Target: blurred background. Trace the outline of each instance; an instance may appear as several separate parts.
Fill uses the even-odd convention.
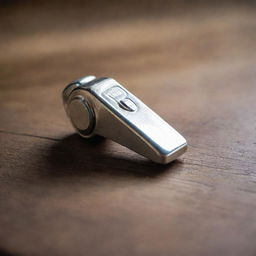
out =
[[[85,248],[90,255],[255,255],[255,194],[255,176],[256,42],[256,1],[229,0],[215,1],[156,0],[60,1],[0,0],[0,7],[0,154],[0,248],[12,255],[85,255]],[[61,91],[70,81],[86,75],[113,77],[158,113],[187,139],[189,144],[188,152],[175,163],[166,167],[155,166],[139,155],[110,141],[88,143],[74,135],[74,131],[65,115],[61,99]]]
[[[136,79],[137,84],[141,78],[144,82],[152,78],[162,79],[164,75],[198,67],[203,64],[209,66],[212,62],[234,60],[251,55],[255,42],[255,1],[199,1],[184,1],[169,0],[151,1],[147,0],[137,1],[133,0],[125,1],[112,0],[108,1],[60,1],[56,0],[48,1],[29,1],[1,0],[0,26],[1,32],[0,45],[2,50],[1,59],[1,87],[20,86],[28,86],[38,81],[39,77],[44,86],[49,86],[67,82],[74,78],[89,74],[93,74],[97,76],[111,76],[125,81],[129,78]],[[15,79],[19,76],[19,86]]]
[[[230,65],[250,64],[255,58],[256,21],[254,1],[202,1],[198,0],[192,1],[163,0],[157,1],[119,1],[115,0],[107,1],[60,1],[56,0],[46,1],[5,1],[1,0],[0,27],[1,32],[0,45],[2,52],[0,58],[0,82],[1,90],[7,91],[5,107],[14,108],[15,104],[10,104],[12,94],[8,93],[11,88],[22,89],[19,95],[25,97],[20,105],[23,109],[22,118],[27,119],[22,130],[30,131],[28,122],[31,118],[31,108],[32,100],[47,112],[47,120],[51,119],[52,123],[63,124],[61,120],[56,119],[56,110],[59,116],[62,115],[60,92],[68,82],[78,77],[89,75],[113,77],[125,85],[133,92],[150,104],[157,111],[161,111],[168,120],[169,109],[175,107],[176,101],[185,91],[195,95],[192,83],[202,86],[211,83],[215,83],[216,72],[229,72]],[[201,105],[191,105],[187,100],[184,106],[179,106],[180,111],[178,114],[187,120],[186,111],[194,107],[195,112],[201,111],[205,103],[194,97],[193,102]],[[45,118],[33,112],[34,119],[32,131],[37,131],[41,129],[41,125],[35,129],[34,125]],[[168,89],[173,91],[178,88],[180,92],[173,100],[170,93],[165,94]],[[38,100],[47,94],[49,104]],[[158,105],[159,101],[166,103],[167,107]],[[39,95],[36,100],[29,96],[35,94]],[[53,112],[53,105],[57,106]],[[4,123],[13,121],[8,119]],[[21,118],[21,112],[17,117]]]

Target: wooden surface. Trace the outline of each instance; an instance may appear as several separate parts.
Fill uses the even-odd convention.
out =
[[[1,138],[0,205],[0,249],[7,255],[192,255],[256,255],[256,7],[248,3],[243,5],[227,3],[220,6],[206,4],[191,6],[173,4],[163,1],[162,5],[141,3],[135,8],[136,2],[119,5],[114,1],[113,5],[93,4],[63,4],[60,9],[57,2],[35,5],[12,2],[3,6],[0,16],[1,37],[0,80],[1,86],[0,101],[1,107],[0,134]],[[107,140],[97,139],[86,141],[75,134],[64,112],[60,96],[62,90],[69,81],[87,74],[114,77],[158,113],[186,137],[189,145],[188,152],[178,160],[167,166],[154,164],[126,148]]]

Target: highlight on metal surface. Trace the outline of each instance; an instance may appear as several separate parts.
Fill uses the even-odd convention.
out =
[[[187,143],[183,136],[179,133],[136,97],[115,80],[111,78],[97,78],[93,76],[87,76],[72,82],[64,89],[62,94],[64,106],[67,114],[73,126],[80,135],[85,138],[89,138],[96,134],[110,139],[158,163],[166,164],[174,160],[186,151],[187,147]]]

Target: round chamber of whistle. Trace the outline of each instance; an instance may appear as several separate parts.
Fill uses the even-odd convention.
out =
[[[72,123],[72,124],[81,136],[86,137],[91,137],[95,124],[95,117],[94,113],[92,109],[86,100],[81,96],[77,96],[72,99],[71,100],[68,105],[68,114]]]

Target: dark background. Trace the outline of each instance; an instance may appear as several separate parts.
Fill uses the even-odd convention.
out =
[[[256,8],[255,1],[54,1],[1,1],[0,18],[0,240],[1,251],[8,255],[201,255],[233,255],[254,256],[256,252],[256,137]],[[88,141],[76,136],[62,108],[61,91],[70,80],[86,75],[113,77],[141,99],[185,136],[189,145],[187,153],[168,166],[160,166],[113,142],[97,138]]]

